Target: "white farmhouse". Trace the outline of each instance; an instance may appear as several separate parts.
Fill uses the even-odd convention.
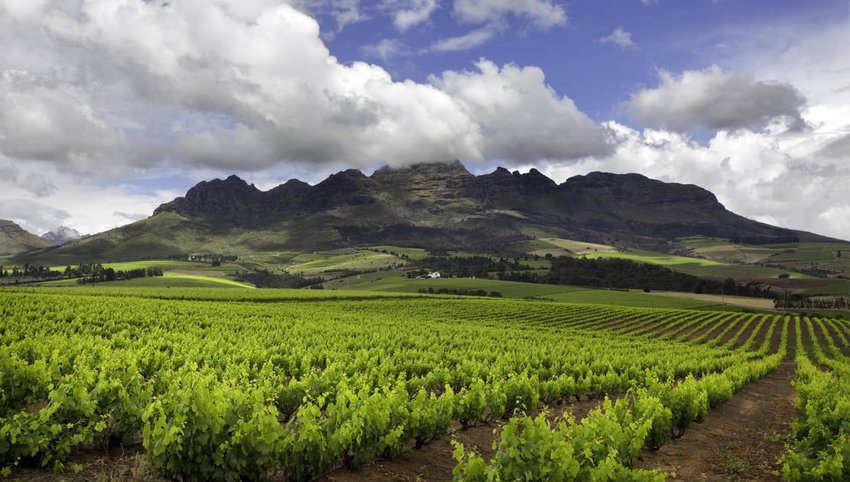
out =
[[[434,279],[442,277],[440,273],[435,271],[436,272],[429,272],[427,276],[429,278]]]

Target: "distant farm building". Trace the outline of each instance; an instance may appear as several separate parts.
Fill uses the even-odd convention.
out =
[[[438,272],[432,272],[428,273],[427,277],[433,279],[440,278],[441,276],[442,275]]]

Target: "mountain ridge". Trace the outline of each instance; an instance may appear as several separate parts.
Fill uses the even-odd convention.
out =
[[[293,178],[265,192],[235,175],[198,183],[181,196],[156,208],[151,218],[40,253],[47,255],[84,255],[98,258],[158,256],[200,251],[212,251],[315,250],[367,245],[396,245],[484,252],[506,251],[514,242],[543,237],[556,237],[596,242],[612,242],[663,251],[674,238],[692,236],[727,238],[831,240],[820,235],[763,224],[728,211],[711,192],[692,184],[667,183],[638,174],[617,174],[597,172],[574,176],[558,184],[534,168],[525,174],[499,167],[489,174],[473,175],[458,161],[446,163],[417,164],[401,168],[382,167],[369,175],[353,168],[335,173],[313,186]]]
[[[12,255],[36,249],[48,247],[50,243],[36,235],[25,230],[13,221],[0,219],[0,255]]]

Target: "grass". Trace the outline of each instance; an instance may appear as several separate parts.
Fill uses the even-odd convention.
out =
[[[720,262],[733,263],[760,263],[785,266],[789,270],[802,270],[814,268],[830,270],[850,274],[850,243],[830,242],[806,242],[790,244],[764,245],[740,245],[712,238],[697,238],[683,238],[677,243],[681,248],[689,249],[695,254]],[[840,251],[842,256],[837,256]]]
[[[210,267],[210,263],[192,262],[160,259],[158,260],[147,260],[119,262],[102,263],[105,268],[111,268],[117,271],[126,271],[138,269],[146,269],[156,267],[162,268],[164,270],[187,268],[195,269],[199,268]],[[49,269],[63,271],[67,266],[53,266]],[[75,263],[72,267],[77,267]]]
[[[428,256],[428,252],[426,249],[418,248],[404,247],[385,245],[380,245],[376,246],[370,246],[363,248],[372,251],[386,251],[389,253],[396,253],[400,256],[405,254],[409,259],[416,260],[423,259]]]
[[[573,240],[557,238],[540,238],[539,240],[547,243],[557,248],[564,249],[576,254],[588,254],[604,252],[615,252],[618,250],[613,246]]]
[[[295,257],[291,260],[291,265],[287,267],[287,271],[294,274],[302,274],[306,276],[313,276],[336,271],[359,271],[374,270],[386,267],[402,262],[402,259],[394,255],[366,250],[351,251],[347,250],[342,252],[320,252],[300,255]]]
[[[696,258],[636,250],[632,250],[624,252],[605,252],[593,253],[591,257],[628,259],[637,262],[661,265],[685,273],[697,276],[719,278],[731,277],[737,280],[764,279],[777,279],[780,274],[788,273],[792,279],[810,279],[810,276],[783,269],[744,264],[728,264],[706,259]]]
[[[739,280],[756,280],[777,279],[780,274],[789,273],[793,279],[806,279],[811,277],[785,269],[765,267],[747,263],[754,262],[755,251],[759,252],[758,259],[767,258],[771,254],[763,247],[745,255],[727,241],[710,238],[688,238],[679,242],[680,246],[692,248],[697,255],[701,251],[716,253],[726,250],[730,252],[725,256],[729,262],[717,260],[708,255],[703,258],[683,256],[640,250],[619,251],[615,246],[558,238],[539,238],[534,240],[517,243],[514,247],[541,256],[548,254],[555,256],[574,255],[590,257],[615,258],[631,260],[637,262],[661,265],[674,270],[701,277],[724,278],[730,277]]]
[[[460,278],[422,279],[411,279],[396,272],[379,272],[350,277],[324,284],[329,289],[362,290],[378,292],[392,292],[415,293],[423,288],[469,290],[497,291],[507,298],[533,298],[572,303],[606,304],[622,306],[697,309],[733,309],[714,300],[689,299],[685,297],[669,297],[662,294],[646,293],[639,291],[622,291],[566,286],[483,279]]]
[[[162,277],[150,277],[100,283],[96,286],[111,287],[117,286],[124,287],[141,287],[156,288],[173,287],[196,288],[239,288],[256,289],[254,286],[227,278],[219,276],[210,276],[166,271]],[[39,283],[38,286],[49,287],[74,287],[78,286],[76,279],[65,279]]]

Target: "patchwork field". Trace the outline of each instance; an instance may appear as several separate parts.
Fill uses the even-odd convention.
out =
[[[850,473],[843,461],[850,422],[845,411],[830,410],[850,397],[850,326],[846,321],[785,315],[628,307],[521,300],[448,297],[393,293],[292,290],[149,289],[93,286],[0,291],[0,469],[12,480],[347,480],[515,480],[518,473],[526,480],[723,480],[732,476],[754,480],[815,480],[845,480]]]
[[[632,249],[624,251],[613,246],[556,238],[540,238],[535,240],[518,243],[515,247],[540,256],[548,254],[555,256],[576,256],[627,259],[632,261],[659,265],[692,275],[705,277],[724,278],[730,277],[739,280],[776,279],[782,274],[788,274],[793,279],[808,279],[812,277],[787,269],[761,266],[753,263],[764,261],[781,261],[770,257],[777,250],[763,247],[753,248],[734,245],[728,242],[703,238],[693,238],[681,242],[680,246],[691,249],[695,256],[682,256]]]
[[[574,303],[605,304],[623,306],[680,308],[695,309],[727,309],[720,298],[691,298],[687,296],[667,296],[668,293],[645,293],[639,290],[619,290],[597,289],[558,285],[540,284],[484,279],[456,278],[426,279],[411,279],[402,274],[387,272],[378,272],[349,277],[325,283],[327,288],[332,289],[414,293],[430,289],[497,291],[502,297]]]

